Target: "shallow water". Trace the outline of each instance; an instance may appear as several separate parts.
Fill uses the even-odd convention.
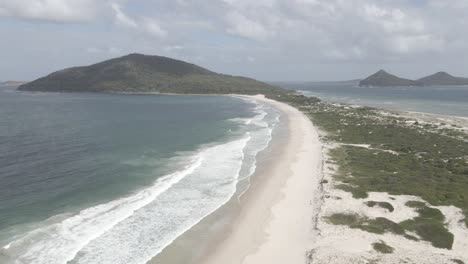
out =
[[[468,117],[468,86],[441,86],[419,87],[360,87],[353,83],[336,83],[319,82],[315,83],[303,83],[285,84],[282,86],[303,91],[306,96],[315,96],[327,101],[383,108],[388,109],[431,113],[435,114]]]
[[[236,190],[238,180],[250,176],[255,169],[257,153],[268,145],[279,114],[272,108],[237,98],[217,96],[142,96],[87,94],[22,93],[7,89],[0,91],[0,229],[1,263],[20,261],[24,263],[133,263],[145,263],[185,231],[229,200]]]

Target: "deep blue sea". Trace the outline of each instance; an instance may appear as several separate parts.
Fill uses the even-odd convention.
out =
[[[282,84],[282,86],[302,91],[305,95],[318,97],[327,101],[374,107],[397,110],[432,113],[435,114],[457,116],[468,117],[468,86],[441,86],[419,87],[359,87],[356,83],[350,82],[346,83],[334,82],[311,82],[307,83],[294,83]]]
[[[0,88],[0,263],[126,263],[144,263],[156,255],[176,238],[225,203],[235,194],[238,182],[250,176],[255,170],[257,154],[269,144],[274,127],[279,121],[279,113],[271,107],[243,99],[223,96],[154,96],[91,94],[34,93],[18,92],[11,88]]]

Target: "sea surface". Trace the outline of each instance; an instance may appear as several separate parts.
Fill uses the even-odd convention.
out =
[[[359,87],[356,82],[317,82],[313,83],[294,83],[282,84],[282,86],[302,91],[305,95],[318,97],[326,101],[382,108],[387,109],[418,112],[455,116],[468,117],[468,86],[441,86],[419,87]]]
[[[269,106],[238,98],[223,96],[148,96],[126,95],[41,93],[16,92],[13,88],[0,88],[0,263],[97,263],[128,264],[145,263],[160,252],[180,235],[239,193],[239,181],[250,177],[255,170],[257,154],[268,146],[281,114]]]

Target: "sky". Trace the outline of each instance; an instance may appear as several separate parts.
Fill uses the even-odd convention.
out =
[[[32,80],[63,68],[92,64],[104,60],[132,53],[159,55],[188,61],[217,72],[251,77],[266,81],[308,81],[347,80],[365,77],[380,69],[408,78],[418,78],[440,71],[446,71],[457,76],[468,76],[468,0],[191,0],[0,0],[0,80]]]

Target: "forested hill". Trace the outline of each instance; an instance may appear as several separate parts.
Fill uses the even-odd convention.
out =
[[[397,76],[390,74],[383,70],[381,70],[363,80],[360,81],[359,86],[374,86],[379,87],[402,86],[421,86],[424,84],[422,83],[417,81],[401,78]]]
[[[70,68],[58,71],[46,76],[20,86],[18,90],[29,91],[79,92],[134,92],[139,93],[150,92],[173,93],[209,94],[227,94],[231,93],[242,94],[282,94],[284,90],[253,79],[216,73],[196,65],[182,61],[160,56],[154,56],[139,54],[130,54],[125,56],[105,61],[88,66]]]

